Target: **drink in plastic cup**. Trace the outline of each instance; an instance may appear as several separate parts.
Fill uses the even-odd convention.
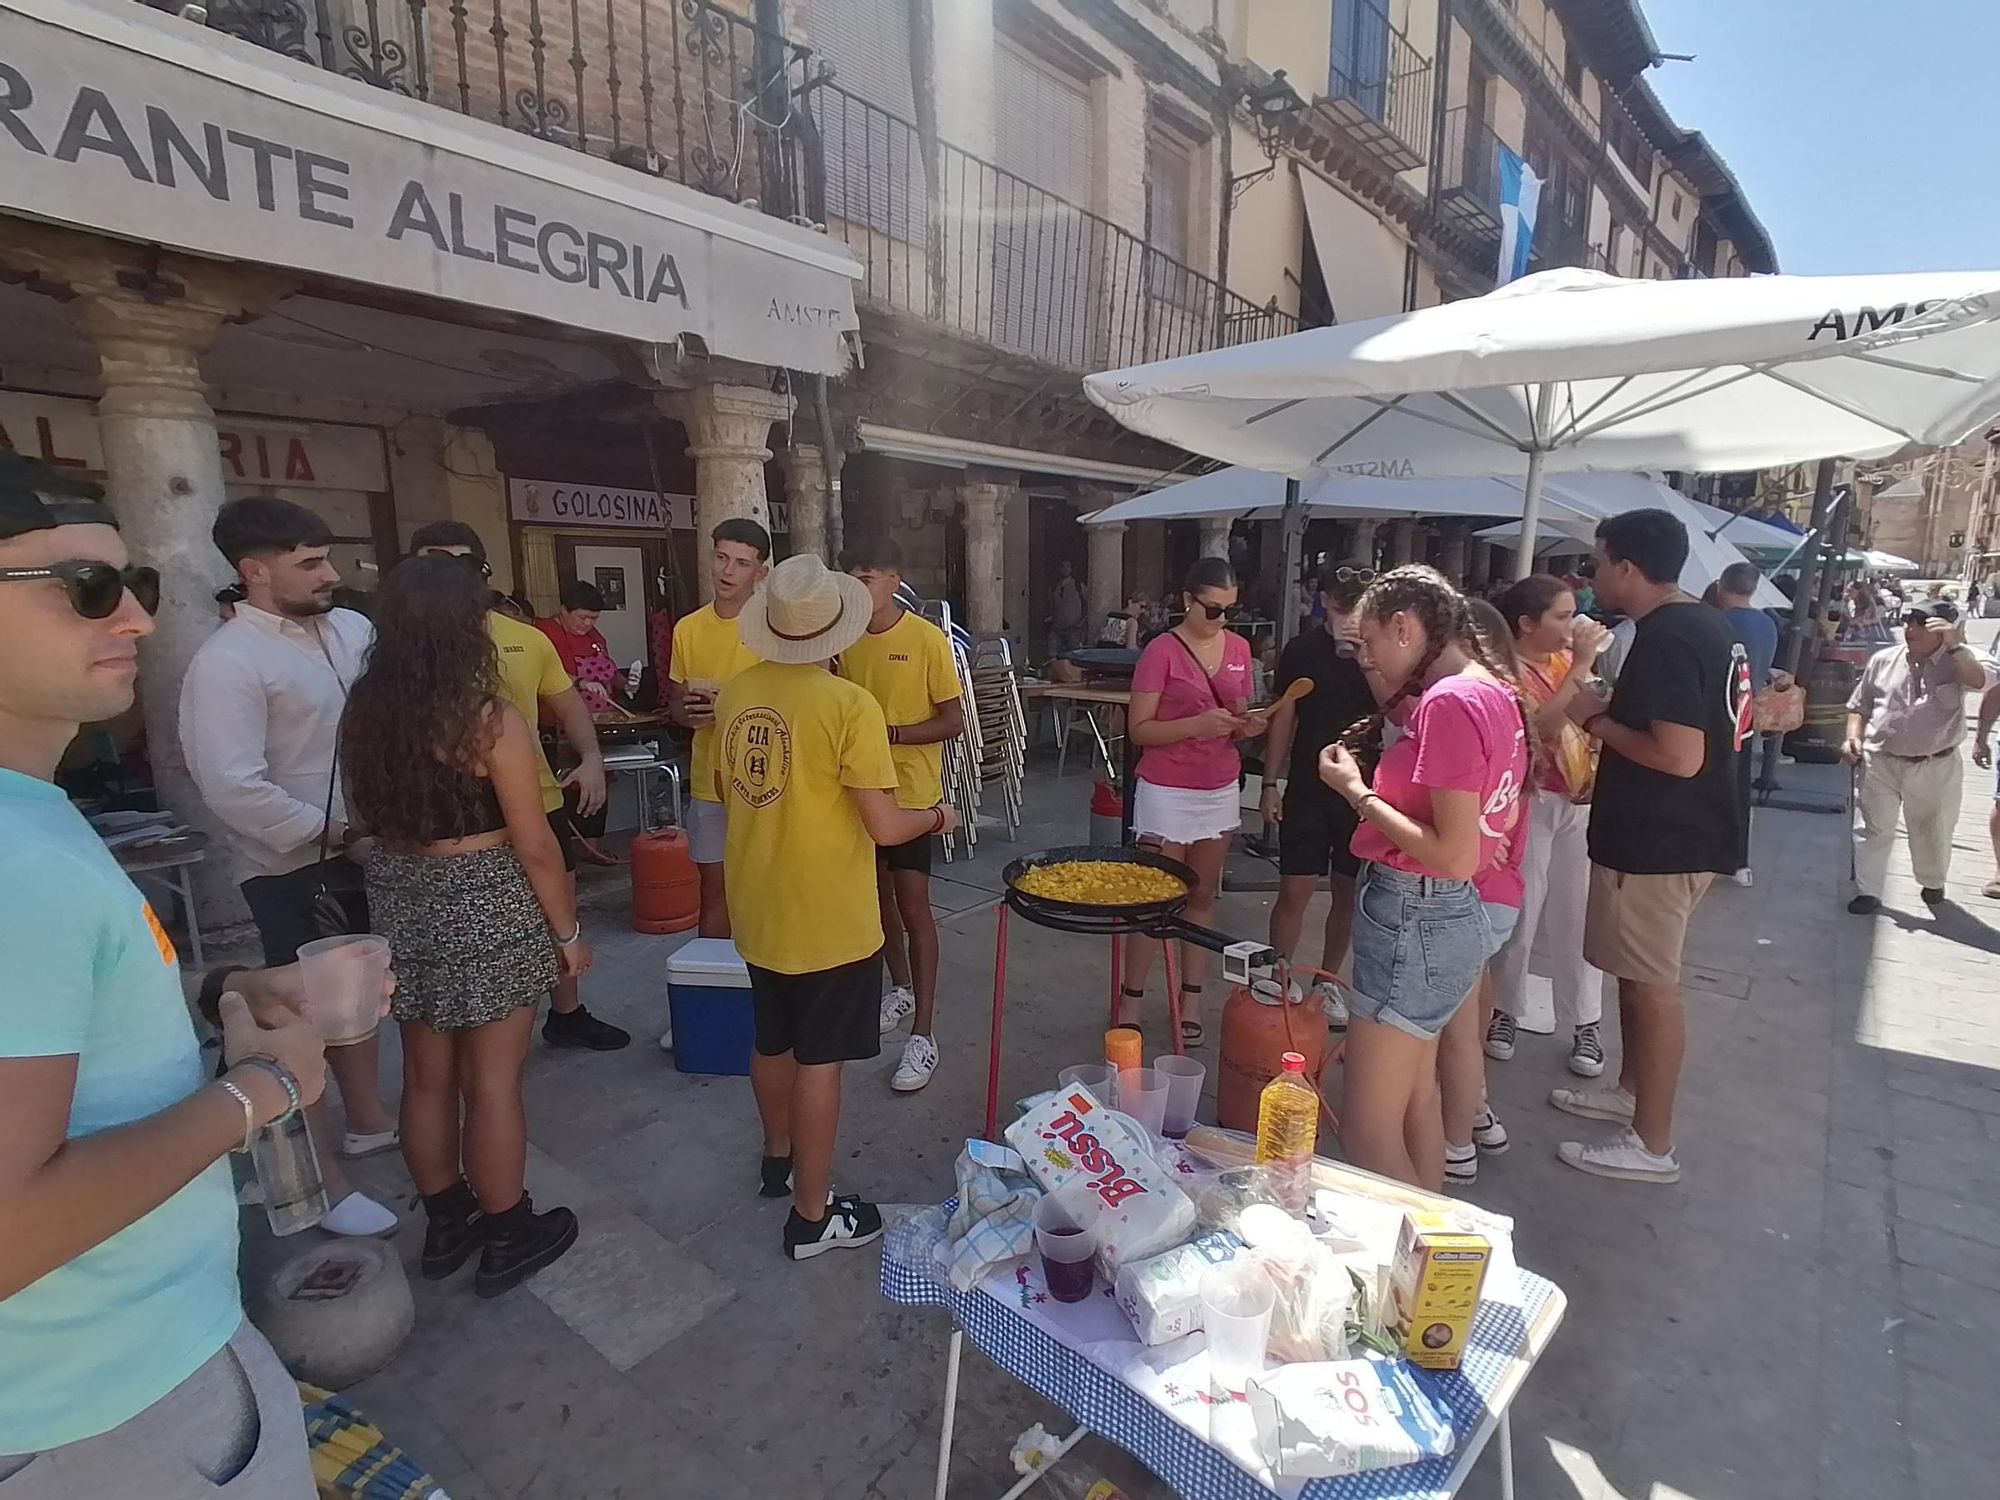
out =
[[[1139,1026],[1125,1024],[1108,1029],[1105,1035],[1104,1054],[1106,1063],[1115,1070],[1120,1072],[1141,1066],[1143,1036]]]
[[[1173,1054],[1163,1054],[1155,1059],[1153,1068],[1168,1079],[1168,1090],[1161,1134],[1172,1139],[1183,1138],[1193,1126],[1206,1074],[1205,1065],[1197,1059]]]
[[[305,1014],[325,1045],[352,1044],[374,1035],[384,1010],[384,986],[391,959],[388,940],[370,933],[322,938],[300,946],[299,960],[305,992]]]
[[[1138,1067],[1120,1072],[1117,1108],[1129,1115],[1155,1136],[1162,1134],[1167,1106],[1170,1081],[1168,1075],[1154,1068]]]
[[[1276,1289],[1268,1275],[1256,1264],[1230,1263],[1205,1272],[1200,1283],[1200,1297],[1209,1358],[1212,1390],[1235,1397],[1243,1396],[1248,1378],[1263,1371]]]
[[[1094,1284],[1093,1258],[1097,1247],[1096,1224],[1102,1205],[1092,1196],[1048,1194],[1037,1202],[1033,1220],[1044,1277],[1050,1291],[1059,1303],[1083,1302],[1090,1294]]]
[[[1115,1088],[1111,1069],[1106,1064],[1090,1064],[1066,1068],[1058,1075],[1058,1088],[1063,1090],[1081,1086],[1108,1107],[1115,1101]]]

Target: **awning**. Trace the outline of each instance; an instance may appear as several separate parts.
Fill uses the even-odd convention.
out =
[[[1386,229],[1380,219],[1307,167],[1299,165],[1297,171],[1313,241],[1332,312],[1337,322],[1352,322],[1402,311],[1406,246]]]
[[[98,8],[66,0],[7,0],[1,11],[0,209],[147,243],[343,279],[656,344],[698,335],[709,354],[831,375],[845,372],[855,319],[852,285],[861,267],[827,239],[761,214],[554,144],[343,78],[133,2]]]

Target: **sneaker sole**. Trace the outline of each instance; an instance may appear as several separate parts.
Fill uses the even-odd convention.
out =
[[[1475,1137],[1474,1144],[1480,1152],[1488,1156],[1496,1157],[1507,1153],[1511,1145],[1511,1140],[1507,1138],[1502,1138],[1497,1145],[1489,1145],[1480,1141]]]
[[[580,1224],[573,1219],[563,1237],[523,1264],[512,1268],[501,1276],[488,1279],[482,1271],[475,1281],[475,1292],[481,1299],[500,1296],[536,1272],[557,1260],[573,1246],[579,1234]]]
[[[1631,1111],[1618,1111],[1596,1106],[1560,1101],[1552,1094],[1548,1101],[1551,1106],[1576,1117],[1627,1125],[1632,1123],[1634,1116]]]
[[[1596,1078],[1601,1076],[1604,1070],[1604,1063],[1601,1059],[1593,1061],[1572,1055],[1568,1061],[1568,1068],[1574,1075],[1585,1078]]]
[[[1490,1044],[1485,1044],[1482,1049],[1488,1058],[1499,1061],[1511,1061],[1515,1054],[1515,1046],[1497,1046]]]
[[[786,1246],[788,1257],[794,1261],[809,1259],[827,1251],[843,1248],[857,1248],[865,1246],[880,1238],[885,1231],[885,1226],[870,1233],[849,1238],[840,1238],[816,1241],[806,1246]]]
[[[340,1154],[344,1160],[360,1160],[399,1149],[401,1143],[399,1137],[393,1136],[390,1140],[353,1150],[344,1140]]]
[[[1476,1171],[1469,1174],[1463,1174],[1452,1171],[1448,1166],[1444,1179],[1444,1186],[1448,1189],[1454,1187],[1460,1187],[1476,1185],[1478,1175]]]
[[[630,1036],[622,1041],[608,1041],[600,1042],[568,1037],[560,1034],[551,1035],[545,1028],[542,1033],[543,1040],[552,1047],[563,1049],[580,1049],[604,1052],[622,1050],[630,1045]]]
[[[1616,1167],[1595,1163],[1564,1153],[1559,1148],[1558,1157],[1566,1164],[1589,1175],[1614,1180],[1667,1184],[1678,1182],[1682,1173],[1678,1165],[1665,1172]]]
[[[898,1078],[892,1078],[891,1083],[892,1090],[899,1093],[912,1093],[920,1091],[928,1085],[934,1074],[926,1073],[919,1079],[913,1082],[906,1082]]]

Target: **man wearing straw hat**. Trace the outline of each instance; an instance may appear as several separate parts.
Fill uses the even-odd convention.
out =
[[[871,1242],[883,1232],[879,1210],[856,1196],[830,1192],[843,1063],[877,1057],[884,936],[876,894],[876,849],[950,831],[957,823],[950,808],[901,809],[883,712],[871,694],[825,668],[865,633],[874,605],[861,580],[829,571],[818,558],[803,554],[779,564],[737,617],[742,644],[760,660],[723,686],[714,710],[720,753],[714,781],[728,821],[724,857],[730,927],[751,979],[756,1033],[751,1076],[764,1134],[762,1193],[794,1198],[782,1237],[786,1254],[795,1260]]]

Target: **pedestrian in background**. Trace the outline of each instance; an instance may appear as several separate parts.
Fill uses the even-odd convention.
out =
[[[276,497],[243,497],[224,504],[212,526],[212,541],[237,575],[244,597],[192,657],[182,683],[178,724],[187,768],[203,800],[225,828],[268,967],[293,963],[301,946],[322,937],[371,930],[358,855],[365,855],[335,780],[336,735],[348,694],[374,636],[368,618],[332,603],[340,576],[329,558],[333,533],[316,512]],[[341,1094],[346,1129],[336,1136],[324,1104],[308,1114],[331,1207],[320,1226],[334,1233],[371,1236],[394,1232],[395,1212],[351,1186],[339,1162],[396,1148],[396,1122],[380,1095],[378,1042],[372,1037],[333,1049],[327,1059]]]
[[[1520,670],[1520,683],[1534,707],[1536,735],[1540,742],[1536,777],[1528,795],[1528,826],[1519,922],[1494,961],[1495,1002],[1484,1041],[1486,1056],[1506,1062],[1515,1054],[1518,1025],[1526,1010],[1526,984],[1533,952],[1543,951],[1550,966],[1556,1019],[1568,1032],[1570,1070],[1583,1078],[1599,1077],[1605,1064],[1600,1033],[1603,975],[1582,956],[1590,867],[1586,836],[1597,766],[1596,745],[1568,719],[1569,706],[1588,680],[1611,632],[1578,611],[1576,594],[1555,576],[1540,574],[1516,582],[1503,592],[1495,607],[1508,623]]]
[[[1073,574],[1072,564],[1066,559],[1059,564],[1059,575],[1053,587],[1051,596],[1049,656],[1053,658],[1064,656],[1082,647],[1085,604],[1081,589]]]
[[[1607,1141],[1561,1143],[1560,1158],[1582,1171],[1605,1177],[1668,1183],[1681,1176],[1673,1135],[1675,1095],[1685,1051],[1685,1016],[1679,975],[1688,921],[1715,876],[1738,869],[1744,838],[1735,759],[1748,736],[1752,698],[1747,653],[1722,615],[1684,592],[1678,582],[1690,548],[1683,523],[1666,510],[1642,509],[1609,518],[1597,527],[1595,583],[1601,600],[1634,621],[1633,642],[1609,700],[1582,689],[1568,703],[1570,720],[1601,745],[1588,837],[1592,865],[1583,956],[1619,981],[1622,1060],[1618,1083],[1606,1089],[1557,1088],[1549,1101],[1560,1110],[1624,1127]]]
[[[1529,765],[1525,715],[1514,690],[1475,656],[1465,600],[1433,568],[1406,564],[1374,580],[1355,607],[1363,657],[1388,690],[1381,709],[1354,738],[1367,755],[1388,722],[1400,722],[1403,732],[1380,756],[1371,781],[1349,743],[1335,742],[1322,753],[1318,774],[1359,816],[1353,851],[1364,861],[1357,883],[1341,1142],[1355,1165],[1436,1192],[1445,1180],[1445,1139],[1438,1092],[1438,1040],[1445,1027],[1475,989],[1490,945],[1491,927],[1474,880],[1505,859]]]
[[[1762,574],[1748,561],[1728,565],[1715,582],[1715,606],[1721,609],[1748,653],[1753,697],[1772,685],[1789,686],[1789,675],[1774,670],[1780,635],[1774,618],[1752,603]],[[1738,886],[1749,887],[1753,882],[1750,853],[1756,737],[1746,739],[1737,767],[1739,796],[1743,814],[1743,851],[1740,864],[1731,877]]]
[[[1899,817],[1907,826],[1913,871],[1926,906],[1942,905],[1961,799],[1963,766],[1958,752],[1966,731],[1966,693],[1986,686],[1987,668],[1961,640],[1958,611],[1943,601],[1909,607],[1902,615],[1902,643],[1878,650],[1868,661],[1848,702],[1843,759],[1860,766],[1858,796],[1860,826],[1855,839],[1855,894],[1846,909],[1861,916],[1879,910]]]
[[[590,716],[614,713],[623,694],[622,676],[596,623],[605,603],[596,585],[575,579],[562,587],[557,614],[534,622],[555,649],[563,669]],[[580,853],[590,863],[608,868],[622,862],[600,847],[607,827],[608,798],[589,812],[582,811],[577,790],[571,787],[565,794],[565,813]],[[542,716],[545,721],[551,717],[545,709]]]
[[[488,618],[491,592],[485,580],[456,558],[418,556],[392,569],[378,596],[378,637],[352,693],[340,743],[351,805],[380,844],[367,867],[367,888],[378,931],[388,940],[399,972],[394,1007],[403,1042],[402,1146],[428,1220],[421,1270],[435,1280],[480,1254],[475,1291],[494,1297],[563,1254],[575,1240],[578,1222],[567,1207],[536,1212],[525,1190],[526,1131],[522,1076],[537,1003],[560,974],[579,978],[591,962],[557,841],[542,804],[537,766],[542,754],[528,721],[506,701]]]

